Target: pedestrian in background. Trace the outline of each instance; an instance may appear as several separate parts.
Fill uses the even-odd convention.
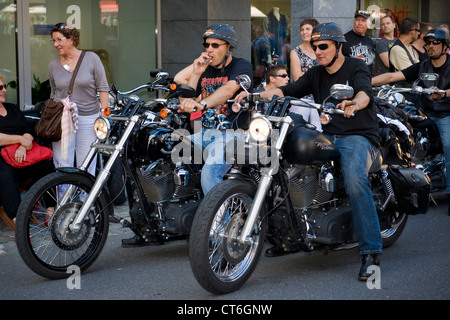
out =
[[[380,19],[381,29],[383,33],[383,37],[377,41],[375,49],[377,58],[376,62],[377,68],[374,72],[375,75],[383,74],[384,73],[389,72],[389,50],[394,44],[397,39],[394,37],[395,27],[395,19],[391,16],[385,16]]]
[[[86,52],[75,81],[72,93],[70,97],[71,102],[76,103],[78,110],[78,131],[72,134],[67,150],[62,150],[62,145],[61,140],[52,143],[52,147],[54,154],[54,161],[55,167],[67,167],[80,166],[85,158],[89,150],[91,145],[96,139],[94,131],[94,122],[100,114],[104,115],[103,110],[108,106],[109,96],[109,87],[104,68],[99,57],[94,52]],[[76,47],[80,44],[80,33],[76,28],[70,27],[65,23],[58,23],[51,31],[51,40],[59,55],[49,63],[48,67],[51,90],[51,98],[58,102],[66,98],[73,71],[74,71],[82,51]],[[95,175],[96,162],[94,158],[88,170],[91,174]],[[97,93],[99,93],[100,99],[100,104],[97,97]],[[67,153],[67,157],[62,155]]]

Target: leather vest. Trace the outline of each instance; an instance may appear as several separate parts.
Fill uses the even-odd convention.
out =
[[[426,113],[433,116],[442,117],[450,116],[450,97],[448,94],[446,98],[434,100],[430,100],[427,95],[422,95],[422,107]],[[432,86],[436,86],[440,89],[450,89],[450,57],[448,56],[440,72],[439,77],[437,84],[432,81],[421,81],[418,85],[422,85],[427,88]],[[433,66],[430,59],[427,59],[420,63],[419,75],[423,73],[434,73]]]

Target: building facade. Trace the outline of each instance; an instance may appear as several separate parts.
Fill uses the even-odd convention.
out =
[[[299,25],[304,18],[315,18],[321,22],[333,21],[339,24],[345,32],[352,28],[353,14],[357,8],[373,12],[369,22],[369,35],[374,38],[379,37],[379,12],[385,12],[394,15],[399,23],[408,16],[435,26],[450,23],[450,7],[445,0],[235,0],[41,0],[0,0],[0,42],[3,48],[0,61],[0,73],[5,77],[8,84],[7,100],[25,108],[29,104],[44,100],[48,94],[48,62],[58,55],[50,42],[49,30],[58,22],[66,22],[80,28],[81,40],[79,48],[96,52],[102,59],[110,82],[115,84],[119,90],[125,91],[149,81],[149,72],[157,67],[174,74],[193,61],[204,49],[202,45],[202,35],[209,24],[218,23],[229,23],[237,31],[239,44],[233,55],[250,59],[254,63],[256,73],[255,42],[260,37],[270,37],[275,44],[270,50],[269,62],[274,63],[274,58],[279,63],[288,64],[288,54],[290,49],[301,43]]]

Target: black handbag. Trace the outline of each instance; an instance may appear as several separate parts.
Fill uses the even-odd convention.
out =
[[[63,112],[64,107],[62,102],[57,102],[50,98],[45,102],[45,107],[41,117],[40,118],[35,127],[35,131],[38,137],[53,142],[61,140],[62,129],[61,128],[61,120]],[[82,61],[86,51],[82,51],[73,74],[68,90],[68,96],[70,96],[72,92],[75,79]]]

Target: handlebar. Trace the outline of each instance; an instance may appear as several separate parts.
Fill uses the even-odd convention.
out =
[[[143,85],[140,86],[128,91],[116,91],[120,94],[124,95],[128,95],[144,89],[146,89],[150,91],[157,90],[169,91],[170,89],[163,85],[150,83],[149,84]]]
[[[391,94],[394,93],[401,93],[406,92],[404,93],[423,94],[428,94],[428,95],[437,93],[441,94],[445,94],[445,90],[438,89],[424,88],[419,86],[415,86],[411,88],[405,88],[388,85],[384,85],[380,87],[373,87],[372,90],[375,91],[379,91],[378,95],[379,95],[383,92],[387,92]]]

